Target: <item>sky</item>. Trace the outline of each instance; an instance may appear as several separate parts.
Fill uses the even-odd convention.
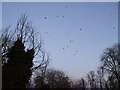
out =
[[[34,27],[39,36],[42,37],[43,41],[43,45],[47,53],[50,53],[50,57],[51,59],[49,67],[54,68],[65,71],[69,76],[76,79],[78,78],[85,77],[88,72],[92,70],[96,71],[100,64],[100,58],[104,50],[108,47],[110,47],[118,42],[118,6],[117,2],[101,2],[103,3],[97,2],[72,2],[56,3],[51,2],[47,3],[39,2],[35,3],[31,2],[11,3],[2,3],[2,26],[5,27],[10,25],[13,27],[15,26],[22,13],[27,13],[29,21],[30,20],[31,20]]]

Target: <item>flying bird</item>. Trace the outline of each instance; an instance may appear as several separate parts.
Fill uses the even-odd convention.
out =
[[[70,42],[73,42],[73,40],[70,40]]]
[[[112,28],[115,29],[115,27]]]
[[[81,28],[80,30],[82,30]]]
[[[66,5],[65,8],[68,8]]]
[[[47,18],[46,16],[45,19]]]

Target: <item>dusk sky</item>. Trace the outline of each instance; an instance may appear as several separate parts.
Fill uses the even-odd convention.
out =
[[[110,47],[118,42],[118,4],[117,2],[113,2],[109,3],[110,2],[96,3],[86,3],[81,2],[73,3],[51,3],[45,3],[39,2],[35,3],[31,2],[27,3],[23,2],[24,3],[2,3],[2,26],[5,27],[11,25],[11,27],[15,27],[16,23],[23,13],[27,13],[28,17],[28,19],[32,21],[33,26],[35,26],[35,29],[39,36],[42,37],[43,41],[43,45],[45,49],[46,53],[50,53],[51,62],[50,60],[50,67],[65,71],[67,74],[73,78],[76,78],[85,77],[88,72],[92,70],[96,70],[99,67],[100,63],[100,58],[104,50],[108,47]]]

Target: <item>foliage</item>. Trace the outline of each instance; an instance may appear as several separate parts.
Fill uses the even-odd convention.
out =
[[[36,78],[35,83],[36,84],[35,87],[38,88],[38,87],[40,88],[44,87],[42,86],[45,85],[50,88],[70,88],[70,81],[68,76],[67,75],[66,76],[64,72],[57,70],[52,69],[48,69],[46,72],[45,77],[39,76]]]
[[[28,83],[29,80],[31,76],[32,72],[30,68],[32,68],[33,64],[32,61],[34,57],[34,49],[27,50],[27,53],[24,49],[24,45],[21,40],[18,39],[14,44],[14,46],[9,50],[7,55],[8,59],[7,63],[4,64],[2,70],[3,68],[3,88],[25,88],[25,84]]]
[[[2,68],[3,84],[3,88],[26,88],[26,85],[29,81],[33,71],[38,68],[41,67],[46,67],[49,63],[49,55],[48,57],[42,48],[42,41],[39,37],[40,40],[38,42],[38,39],[33,27],[30,22],[29,22],[26,14],[25,14],[21,16],[21,17],[18,21],[15,28],[16,29],[10,30],[10,27],[6,28],[3,28],[2,39]],[[39,65],[35,67],[33,65],[33,61],[36,57],[37,55],[40,59]]]

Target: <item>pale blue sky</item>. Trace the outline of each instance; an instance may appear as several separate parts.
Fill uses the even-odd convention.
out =
[[[21,15],[22,13],[26,12],[28,15],[28,17],[32,22],[36,29],[36,32],[41,33],[44,43],[44,47],[47,52],[50,53],[51,59],[50,67],[53,67],[64,71],[73,78],[78,78],[86,76],[87,73],[92,70],[96,70],[100,63],[99,61],[101,55],[106,48],[118,42],[118,12],[118,6],[117,2],[107,3],[85,3],[81,2],[77,3],[42,3],[38,2],[36,3],[30,2],[32,3],[28,3],[22,2],[24,3],[2,3],[2,20],[3,27],[10,25],[14,26]]]

